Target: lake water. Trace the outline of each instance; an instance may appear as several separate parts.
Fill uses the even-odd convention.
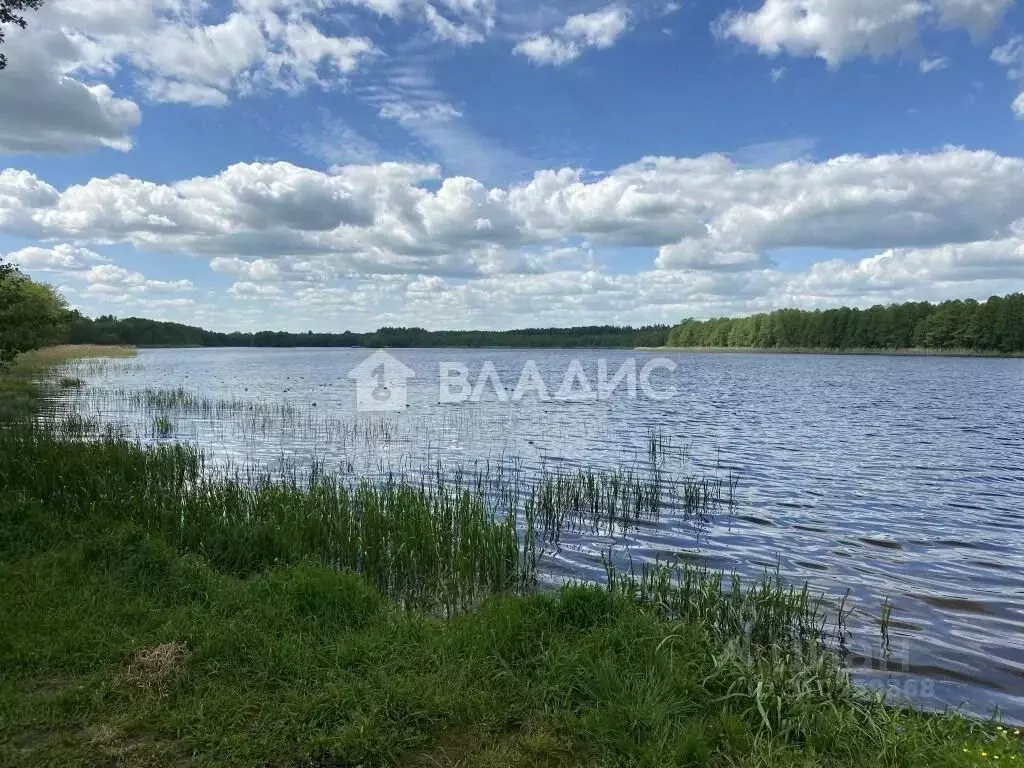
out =
[[[196,441],[217,462],[301,467],[315,460],[334,470],[361,475],[426,467],[510,463],[526,474],[567,467],[611,468],[643,464],[652,434],[689,453],[685,473],[739,478],[732,507],[698,524],[670,513],[617,537],[635,563],[684,556],[753,577],[776,567],[786,580],[828,593],[837,603],[849,589],[852,623],[859,679],[930,708],[957,707],[986,716],[997,706],[1009,721],[1024,722],[1024,360],[682,353],[668,356],[677,369],[652,373],[649,388],[673,397],[659,400],[621,386],[609,396],[575,401],[512,396],[526,361],[532,360],[553,395],[576,360],[587,382],[596,390],[600,365],[612,376],[634,361],[639,372],[654,353],[541,350],[398,350],[392,354],[416,375],[408,381],[407,407],[385,415],[357,411],[357,384],[347,375],[370,355],[366,350],[326,349],[253,350],[143,350],[136,360],[76,364],[87,386],[67,394],[67,405],[88,416],[119,424],[143,438]],[[549,564],[550,573],[598,578],[609,535],[579,535],[566,539]],[[450,362],[465,366],[473,383],[490,361],[500,383],[483,387],[476,402],[440,402],[439,365]],[[232,407],[182,408],[155,405],[129,393],[180,388],[212,401],[236,400]],[[899,671],[875,671],[877,620],[885,599],[893,605],[889,645]],[[376,383],[377,393],[401,390],[401,369]],[[167,413],[172,437],[153,435],[153,415]]]

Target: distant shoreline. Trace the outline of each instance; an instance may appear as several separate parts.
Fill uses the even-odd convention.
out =
[[[1024,358],[1024,352],[1006,352],[970,350],[908,348],[895,349],[770,348],[750,347],[681,347],[659,346],[652,347],[584,346],[461,346],[444,345],[434,346],[407,346],[289,345],[220,345],[155,344],[132,346],[65,345],[60,349],[73,350],[80,348],[101,351],[83,355],[70,354],[71,357],[120,356],[124,354],[104,354],[102,350],[155,350],[160,349],[197,350],[202,349],[247,350],[319,350],[338,349],[361,350],[371,353],[380,350],[408,351],[419,350],[499,351],[630,352],[738,354],[854,356],[995,358]]]
[[[763,354],[768,355],[791,354],[844,356],[933,357],[1024,358],[1024,353],[969,350],[909,348],[899,349],[840,349],[818,348],[770,348],[748,347],[663,347],[635,347],[633,351],[644,352],[709,353],[724,354]]]

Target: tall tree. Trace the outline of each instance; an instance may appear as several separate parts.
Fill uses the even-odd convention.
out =
[[[61,340],[69,317],[67,306],[63,298],[49,286],[33,281],[11,265],[0,263],[0,367],[5,366],[20,353],[41,347]]]
[[[3,25],[13,24],[23,29],[28,25],[23,14],[28,10],[38,10],[43,4],[43,0],[0,0],[0,45],[5,41]],[[0,52],[0,71],[7,67],[7,60],[4,54]]]

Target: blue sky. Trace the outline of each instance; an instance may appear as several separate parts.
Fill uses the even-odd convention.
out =
[[[50,0],[25,31],[11,29],[5,47],[11,65],[0,76],[0,254],[63,291],[71,303],[89,314],[145,315],[222,329],[365,330],[389,323],[451,328],[658,322],[793,306],[814,307],[989,295],[1024,290],[1024,11],[1012,0],[721,0],[709,3],[543,3],[494,0]]]

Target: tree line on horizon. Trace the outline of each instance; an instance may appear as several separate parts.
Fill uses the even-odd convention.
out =
[[[494,347],[527,348],[629,348],[641,346],[664,346],[671,328],[668,324],[635,328],[608,325],[570,328],[533,328],[505,331],[429,331],[422,328],[385,327],[369,333],[344,332],[334,333],[266,331],[224,333],[179,323],[132,317],[122,319],[109,315],[91,318],[68,308],[64,299],[50,286],[33,281],[14,266],[0,262],[0,367],[10,362],[18,354],[50,344],[126,345],[140,347],[454,347],[475,348]]]
[[[341,333],[263,331],[222,333],[184,324],[131,317],[122,319],[107,315],[92,319],[75,312],[69,326],[68,341],[74,344],[195,347],[443,347],[477,348],[494,347],[521,348],[621,348],[665,346],[671,327],[667,325],[642,327],[592,326],[569,328],[533,328],[505,331],[429,331],[422,328],[386,327],[367,333],[346,331]]]
[[[980,302],[972,299],[947,301],[940,303],[912,302],[860,309],[846,307],[828,310],[785,309],[738,318],[717,318],[703,321],[689,318],[673,328],[667,346],[690,348],[814,349],[823,350],[895,350],[910,349],[1007,353],[1024,352],[1024,294],[1016,293]]]
[[[687,319],[677,326],[657,325],[640,327],[592,326],[569,328],[533,328],[505,331],[430,331],[420,328],[385,327],[369,333],[296,333],[273,331],[223,333],[178,323],[131,317],[121,319],[108,315],[92,319],[68,308],[64,299],[50,286],[35,282],[11,265],[0,262],[0,369],[20,353],[55,343],[182,347],[328,347],[597,348],[678,347],[847,350],[963,350],[993,353],[1024,353],[1024,293],[990,297],[987,301],[953,300],[940,303],[912,302],[863,309],[849,308],[813,311],[786,309],[739,318]]]

